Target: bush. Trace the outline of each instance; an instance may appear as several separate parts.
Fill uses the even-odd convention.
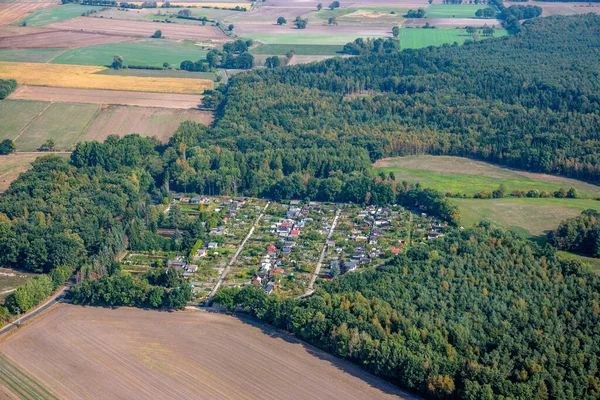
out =
[[[0,101],[8,96],[15,90],[17,86],[17,82],[13,79],[6,80],[2,79],[0,79]]]

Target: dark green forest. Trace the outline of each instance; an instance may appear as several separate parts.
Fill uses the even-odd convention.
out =
[[[578,216],[573,218],[569,218],[561,223],[555,231],[549,232],[548,237],[549,243],[561,250],[564,250],[600,258],[600,213],[591,209],[583,212]]]
[[[457,46],[449,45],[418,50],[406,50],[397,54],[374,54],[346,59],[335,59],[307,65],[262,70],[234,76],[229,85],[214,93],[208,103],[218,108],[216,125],[201,142],[249,154],[266,150],[315,149],[325,151],[350,145],[367,152],[371,161],[387,156],[430,153],[472,157],[527,170],[565,175],[596,182],[600,179],[600,156],[597,150],[600,137],[600,56],[600,16],[590,14],[581,16],[540,18],[524,21],[520,34]]]
[[[598,363],[600,352],[600,278],[591,272],[583,269],[580,262],[558,259],[549,248],[543,249],[512,233],[488,226],[456,231],[443,238],[413,248],[380,269],[348,274],[320,286],[315,294],[303,300],[268,295],[260,288],[249,286],[243,289],[222,289],[213,300],[232,309],[237,306],[254,317],[286,330],[326,351],[350,360],[402,387],[417,391],[429,398],[500,399],[573,399],[598,398],[600,394]]]

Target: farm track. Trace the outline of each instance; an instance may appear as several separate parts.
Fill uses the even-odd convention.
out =
[[[208,302],[214,297],[230,271],[233,264],[234,264],[249,238],[253,235],[254,231],[270,204],[268,201],[261,213],[257,218],[246,237],[244,239],[238,248],[236,252],[221,275],[218,279],[213,289],[209,294],[207,302]]]

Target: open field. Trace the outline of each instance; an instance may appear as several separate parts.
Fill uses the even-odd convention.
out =
[[[339,55],[344,47],[341,45],[292,45],[268,44],[253,49],[249,52],[253,54],[262,55],[285,55],[288,51],[293,50],[296,55],[303,56],[332,56]]]
[[[595,185],[573,179],[544,174],[514,170],[479,161],[459,157],[443,156],[408,156],[379,160],[374,164],[375,172],[383,171],[388,172],[393,171],[398,181],[420,182],[425,187],[430,187],[443,192],[461,193],[471,195],[479,191],[486,190],[491,191],[497,189],[500,184],[505,184],[508,193],[514,190],[520,190],[527,191],[532,189],[543,190],[550,192],[563,188],[567,189],[571,187],[577,188],[581,196],[600,197],[600,186]]]
[[[21,18],[27,14],[35,11],[58,5],[58,2],[47,1],[45,2],[0,2],[0,25],[9,24]]]
[[[19,100],[5,100],[0,103],[0,140],[7,139],[14,140],[18,151],[35,151],[48,139],[54,139],[57,150],[66,151],[73,149],[77,142],[85,140],[104,140],[108,135],[115,134],[121,136],[132,133],[137,133],[143,136],[155,137],[162,141],[167,141],[183,121],[190,120],[209,125],[213,118],[213,113],[205,111],[186,109],[121,106],[111,106],[99,104],[90,104],[67,102],[50,102]],[[150,97],[149,102],[156,100]],[[110,100],[110,96],[103,99]]]
[[[308,64],[306,63],[317,62],[322,61],[327,59],[332,58],[332,56],[328,56],[320,55],[316,56],[306,55],[294,55],[290,60],[287,65]],[[341,56],[344,58],[351,57],[347,55],[343,55],[345,56]]]
[[[32,33],[0,38],[0,48],[28,49],[33,48],[49,48],[53,49],[60,48],[73,48],[103,44],[123,42],[134,39],[130,37],[81,32],[49,30],[45,30]]]
[[[97,72],[97,74],[109,75],[126,76],[152,77],[161,78],[175,78],[198,79],[203,79],[216,80],[216,74],[213,72],[193,72],[178,70],[156,70],[134,69],[122,69],[118,70],[110,69],[107,69]]]
[[[298,29],[290,23],[286,25],[281,26],[274,24],[237,23],[234,28],[234,32],[239,35],[245,36],[252,35],[274,35],[289,36],[320,35],[331,40],[333,44],[337,44],[341,41],[335,39],[336,36],[371,37],[382,37],[387,36],[391,37],[392,32],[392,27],[371,27],[349,26],[334,26],[310,24],[304,29]]]
[[[348,8],[339,8],[332,10],[325,8],[320,11],[314,11],[304,15],[316,23],[327,24],[329,18],[336,18],[337,23],[341,25],[370,26],[380,26],[397,25],[401,23],[408,9],[395,7],[352,7]]]
[[[80,17],[50,25],[48,26],[55,29],[111,34],[115,35],[144,37],[149,38],[157,30],[161,30],[164,38],[171,39],[178,39],[191,40],[208,44],[220,44],[233,40],[227,36],[218,28],[214,26],[191,25],[179,24],[169,24],[140,21],[122,20],[117,23],[113,21],[101,18]]]
[[[24,22],[29,26],[43,26],[81,16],[85,12],[96,10],[97,11],[103,7],[87,6],[76,4],[67,4],[51,8],[38,11],[20,21],[20,22]]]
[[[534,1],[529,4],[540,6],[543,10],[542,16],[559,15],[570,15],[590,13],[591,12],[596,13],[600,13],[600,3],[578,2],[552,2]]]
[[[97,17],[132,20],[145,21],[161,20],[169,18],[179,24],[189,24],[198,25],[199,21],[180,19],[176,18],[177,13],[181,10],[180,8],[162,9],[124,9],[111,7],[94,15]],[[238,16],[241,12],[221,9],[207,8],[188,8],[194,17],[205,17],[212,20],[225,20],[229,18]]]
[[[402,49],[416,49],[431,46],[437,46],[448,43],[451,44],[455,42],[462,44],[466,41],[472,39],[471,35],[467,34],[464,29],[431,29],[409,28],[401,28],[399,37],[400,41],[400,45]],[[507,34],[506,30],[496,30],[494,37],[499,37],[506,36]],[[484,36],[482,39],[486,39]]]
[[[89,124],[81,141],[88,141],[94,140],[103,141],[109,135],[117,135],[122,136],[132,133],[136,133],[148,137],[155,137],[163,142],[167,142],[182,122],[190,120],[208,125],[212,122],[213,114],[207,111],[140,107],[109,106],[103,107],[100,112]]]
[[[10,183],[16,179],[22,172],[24,172],[30,168],[31,164],[38,156],[37,154],[13,154],[7,155],[0,156],[0,193],[9,188]],[[12,283],[9,282],[8,277],[5,280],[0,272],[0,292],[7,290]]]
[[[115,55],[121,55],[124,59],[124,65],[148,66],[162,67],[164,62],[174,66],[178,67],[182,61],[188,60],[197,61],[206,58],[207,51],[203,50],[191,43],[184,43],[167,40],[155,39],[148,39],[140,41],[114,44],[108,44],[85,47],[71,50],[64,53],[54,59],[51,63],[60,64],[93,65],[98,65],[109,66],[112,62]]]
[[[201,312],[162,312],[127,308],[111,309],[59,305],[20,329],[0,344],[0,350],[9,361],[60,399],[94,398],[101,392],[104,399],[171,399],[194,398],[227,399],[235,398],[256,399],[312,398],[377,399],[415,398],[349,364],[264,325],[260,325],[220,314]],[[266,388],[264,382],[277,382]]]
[[[54,140],[57,150],[68,150],[73,148],[76,142],[80,140],[89,122],[98,112],[101,106],[89,104],[69,103],[50,103],[43,113],[32,120],[27,128],[19,134],[15,141],[17,149],[24,151],[35,151],[48,139]]]
[[[0,61],[17,62],[35,62],[44,63],[49,61],[65,50],[63,49],[0,49]]]
[[[9,139],[14,140],[36,117],[42,113],[49,104],[48,102],[32,101],[10,100],[3,100],[0,104],[0,140]]]
[[[31,100],[57,102],[63,102],[97,104],[101,105],[105,104],[128,105],[146,107],[173,108],[188,109],[197,108],[201,103],[202,96],[194,95],[170,94],[142,92],[135,92],[104,90],[70,89],[64,88],[50,88],[46,87],[21,85],[9,96],[9,100]]]
[[[229,8],[234,8],[236,7],[245,8],[249,11],[252,6],[252,3],[246,1],[216,2],[207,2],[185,1],[177,1],[173,2],[168,2],[173,6],[180,7],[196,7]],[[138,1],[132,1],[127,3],[138,5],[143,5],[144,2]],[[158,7],[161,7],[165,2],[157,2]]]
[[[482,5],[462,4],[457,5],[449,4],[433,4],[426,8],[426,18],[475,18],[475,14],[477,10],[484,8],[488,8],[488,6],[483,4]]]
[[[421,27],[428,23],[432,26],[439,28],[457,28],[455,27],[463,28],[466,26],[470,26],[481,27],[485,25],[494,26],[498,29],[502,26],[502,21],[495,19],[462,18],[417,18],[413,19],[405,19],[403,26],[408,27]]]
[[[194,94],[201,94],[206,89],[213,89],[215,83],[211,80],[171,78],[138,77],[132,76],[116,76],[97,74],[96,73],[105,70],[105,67],[28,63],[20,63],[0,62],[0,79],[16,79],[19,84],[42,86],[74,88],[116,90],[167,93]]]
[[[492,222],[504,227],[513,229],[533,239],[544,236],[547,231],[555,229],[562,220],[579,215],[583,211],[587,209],[594,209],[600,211],[600,201],[579,199],[529,198],[506,198],[502,199],[451,199],[452,203],[457,204],[461,213],[461,222],[463,226],[470,226],[474,223],[484,220]]]

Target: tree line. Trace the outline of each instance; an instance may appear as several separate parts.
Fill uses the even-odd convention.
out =
[[[552,245],[561,250],[573,252],[593,257],[600,258],[600,213],[592,208],[584,211],[578,216],[573,218],[569,218],[559,224],[557,229],[548,233],[548,242]]]

